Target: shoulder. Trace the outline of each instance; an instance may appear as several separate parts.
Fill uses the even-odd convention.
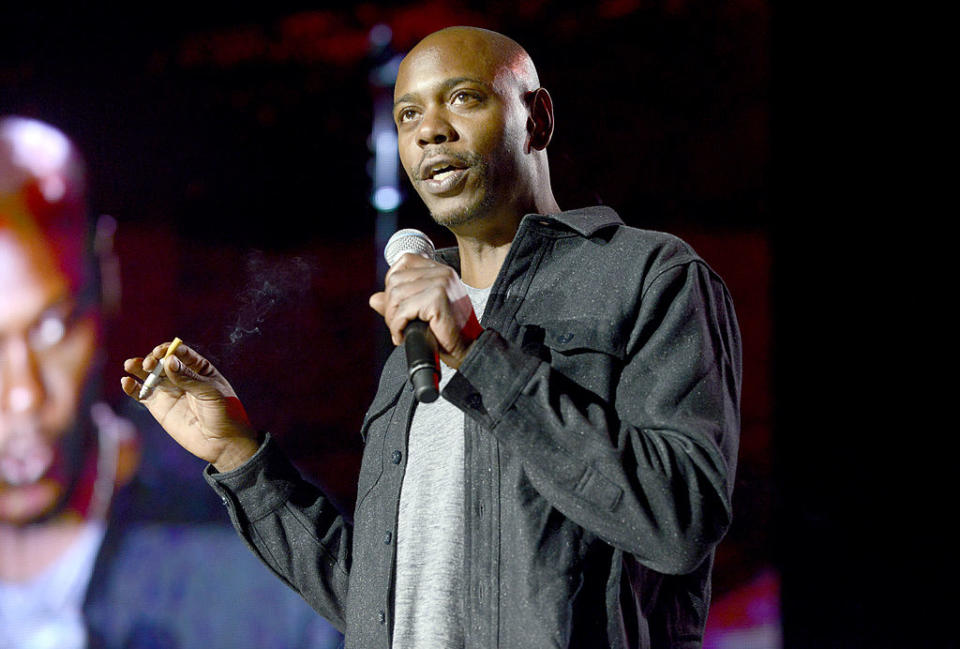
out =
[[[644,286],[663,273],[672,269],[694,266],[701,267],[709,272],[709,268],[689,243],[674,234],[626,225],[615,211],[604,205],[541,217],[536,226],[544,238],[551,241],[546,255],[547,269],[569,276],[581,276],[590,281],[604,281],[616,277],[620,285],[628,283],[634,286]]]

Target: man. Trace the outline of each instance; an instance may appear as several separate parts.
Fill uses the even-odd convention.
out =
[[[117,285],[109,280],[111,222],[103,219],[94,234],[86,208],[84,167],[75,147],[63,133],[44,122],[18,117],[0,118],[0,631],[0,649],[161,648],[324,648],[338,645],[338,634],[251,557],[227,525],[215,523],[219,502],[208,492],[169,486],[170,472],[192,470],[181,462],[170,463],[169,437],[120,416],[99,399],[104,305],[114,308],[117,295],[100,287]],[[270,619],[252,615],[265,598],[276,614]]]
[[[435,219],[456,235],[457,248],[440,252],[442,262],[406,255],[387,272],[384,290],[369,299],[399,345],[406,324],[417,318],[430,324],[444,363],[441,400],[417,405],[407,381],[402,350],[389,357],[361,430],[366,442],[353,521],[339,516],[326,498],[300,479],[266,434],[257,434],[225,378],[185,345],[163,365],[168,381],[144,403],[183,446],[212,464],[205,475],[229,508],[234,524],[258,556],[346,634],[347,647],[699,647],[707,612],[713,551],[729,524],[739,420],[740,347],[732,305],[723,283],[685,244],[667,235],[626,228],[612,210],[598,207],[561,213],[551,191],[546,149],[553,132],[552,102],[526,52],[506,36],[474,28],[449,28],[426,37],[402,61],[394,93],[400,157],[412,183]],[[167,347],[161,343],[145,358],[128,359],[125,369],[141,381]],[[134,397],[139,387],[134,377],[122,379],[123,390]]]

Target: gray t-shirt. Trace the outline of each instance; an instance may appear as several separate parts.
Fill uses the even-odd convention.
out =
[[[462,601],[463,575],[464,497],[464,413],[443,398],[429,404],[419,404],[416,408],[409,433],[407,465],[401,489],[398,519],[396,580],[394,594],[395,620],[393,638],[393,649],[462,649],[464,642]],[[479,321],[491,290],[466,287]],[[441,390],[456,371],[442,363],[441,372]]]

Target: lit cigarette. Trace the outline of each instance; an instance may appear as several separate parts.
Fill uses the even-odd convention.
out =
[[[163,366],[165,359],[171,356],[182,342],[179,337],[175,337],[167,349],[163,358],[158,363],[144,381],[139,395],[139,399],[143,399],[150,394],[161,379],[163,371]]]

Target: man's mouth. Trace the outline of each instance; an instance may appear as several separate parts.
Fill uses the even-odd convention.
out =
[[[451,174],[464,168],[463,166],[456,166],[452,164],[443,163],[443,164],[434,165],[427,169],[425,179],[442,180]]]
[[[457,171],[458,169],[451,166],[447,166],[433,172],[430,176],[430,179],[441,181],[445,178]]]
[[[469,165],[463,162],[446,157],[426,161],[421,166],[420,171],[421,187],[428,193],[435,195],[441,195],[457,191],[468,174]]]
[[[9,440],[5,448],[0,449],[0,482],[16,486],[31,484],[40,479],[49,469],[53,463],[54,457],[53,448],[39,440],[34,436],[18,436]]]

